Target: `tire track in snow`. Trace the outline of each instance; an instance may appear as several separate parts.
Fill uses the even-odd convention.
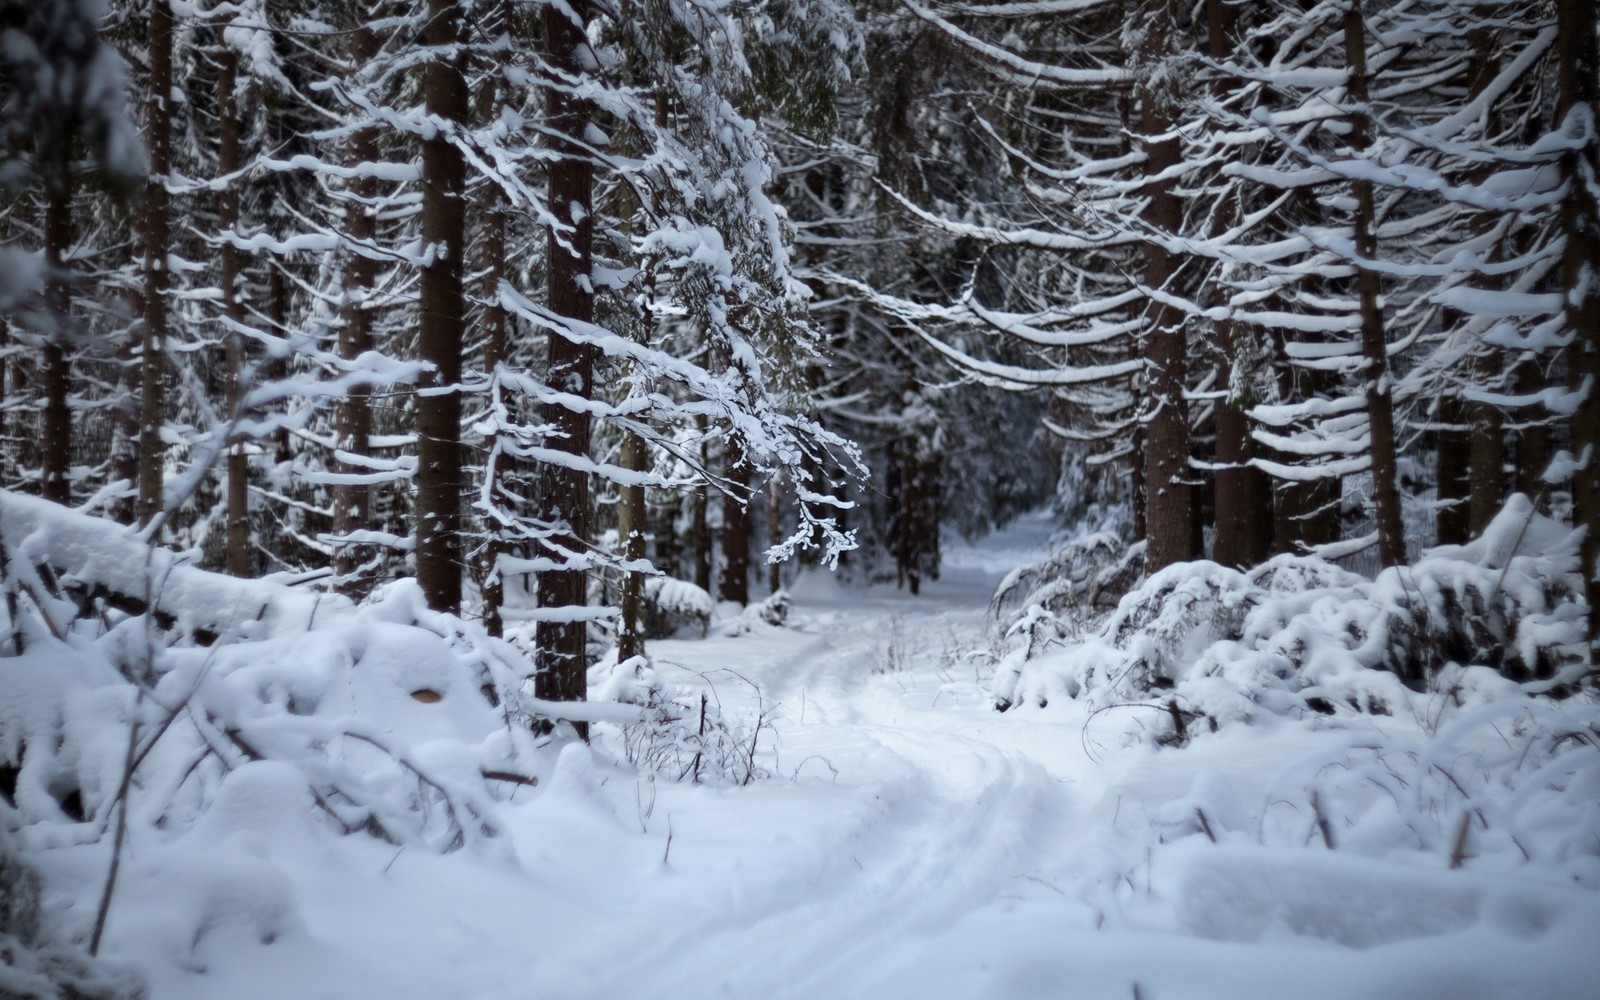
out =
[[[842,833],[809,853],[761,859],[777,876],[730,887],[728,910],[685,921],[611,977],[617,988],[646,980],[664,996],[812,997],[849,995],[865,963],[896,960],[896,954],[881,954],[888,940],[901,950],[1003,896],[1032,874],[1044,843],[1065,814],[1065,793],[1040,763],[957,731],[955,716],[926,729],[930,716],[920,713],[905,726],[877,694],[885,679],[870,672],[882,642],[882,631],[858,620],[750,671],[771,695],[786,705],[785,756],[827,756],[840,771],[835,783],[841,795],[872,796]],[[940,608],[916,618],[942,623],[950,618]],[[802,690],[807,722],[799,725]]]

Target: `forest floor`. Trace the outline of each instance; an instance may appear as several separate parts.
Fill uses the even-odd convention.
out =
[[[1600,979],[1600,898],[1554,870],[1447,870],[1448,858],[1422,852],[1366,858],[1323,848],[1308,817],[1306,847],[1264,846],[1258,833],[1275,774],[1351,743],[1350,726],[1233,726],[1172,749],[1125,737],[1138,713],[995,713],[987,689],[985,605],[1003,573],[1039,552],[1050,527],[1036,516],[975,544],[952,543],[941,578],[915,597],[889,589],[844,590],[823,574],[801,579],[788,625],[651,645],[657,669],[669,684],[705,689],[732,719],[766,710],[757,762],[771,776],[742,787],[653,779],[619,762],[618,731],[598,726],[594,747],[567,746],[541,784],[500,806],[509,846],[444,854],[329,833],[309,817],[264,816],[249,851],[285,884],[292,930],[265,944],[218,921],[209,941],[174,942],[162,929],[166,907],[190,906],[133,842],[107,931],[107,955],[141,967],[156,998],[524,1000],[571,997],[754,998],[1256,998],[1591,998]],[[1426,728],[1426,719],[1382,718],[1361,723],[1405,734]]]

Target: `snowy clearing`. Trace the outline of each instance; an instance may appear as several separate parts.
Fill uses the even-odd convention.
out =
[[[1547,816],[1578,820],[1588,847],[1557,861],[1539,845],[1494,840],[1498,816],[1460,844],[1461,868],[1419,832],[1409,850],[1382,832],[1409,821],[1403,808],[1376,825],[1366,806],[1383,797],[1362,748],[1427,743],[1433,723],[1423,717],[1307,718],[1227,728],[1172,749],[1137,738],[1137,712],[994,712],[983,648],[985,603],[1005,573],[1042,549],[1049,522],[1034,516],[975,546],[951,545],[943,577],[915,599],[886,590],[848,592],[820,573],[801,580],[786,628],[738,618],[713,626],[711,638],[653,643],[655,666],[669,686],[720,700],[725,719],[749,722],[764,708],[756,765],[772,776],[741,787],[653,779],[620,762],[622,731],[598,724],[593,745],[539,750],[540,787],[505,787],[493,819],[509,836],[477,839],[450,854],[336,833],[291,767],[267,760],[231,770],[183,833],[133,824],[101,955],[139,968],[156,998],[392,997],[491,1000],[559,996],[820,997],[1588,997],[1600,974],[1592,933],[1600,924],[1600,771],[1591,754]],[[45,874],[45,909],[86,935],[104,879],[111,838],[73,844],[47,823],[22,830],[25,853]],[[448,690],[438,703],[385,704],[369,691],[362,705],[378,738],[400,726],[417,756],[446,771],[450,755],[423,740],[416,713],[456,711],[433,735],[466,725]],[[1341,770],[1357,777],[1326,785],[1335,849],[1327,850],[1303,795],[1308,785]],[[366,649],[367,662],[405,661],[405,651]],[[1514,742],[1514,709],[1502,707],[1500,733]],[[1534,862],[1507,861],[1520,846]]]

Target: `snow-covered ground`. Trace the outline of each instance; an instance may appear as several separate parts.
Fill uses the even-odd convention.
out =
[[[1345,763],[1379,736],[1388,746],[1432,736],[1428,718],[1282,719],[1226,727],[1175,749],[1128,737],[1140,712],[993,711],[984,606],[1003,574],[1041,551],[1049,525],[1035,516],[972,546],[950,545],[943,576],[915,598],[889,590],[847,591],[822,574],[800,580],[788,626],[714,627],[711,638],[652,643],[656,668],[670,687],[707,691],[732,721],[767,712],[755,763],[771,776],[742,787],[655,779],[619,763],[619,731],[598,725],[594,748],[573,743],[547,759],[538,788],[519,788],[496,807],[505,833],[447,854],[333,833],[309,803],[302,781],[267,762],[233,771],[194,829],[178,839],[132,830],[102,954],[141,968],[155,998],[502,1000],[573,997],[752,998],[1421,998],[1594,998],[1600,982],[1600,842],[1579,862],[1509,865],[1467,849],[1458,869],[1424,837],[1413,850],[1323,843],[1312,811],[1282,793]],[[46,875],[47,906],[87,927],[110,852],[104,842],[29,851]]]

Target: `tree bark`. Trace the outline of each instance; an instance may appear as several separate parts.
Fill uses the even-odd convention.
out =
[[[420,274],[419,354],[428,369],[420,380],[416,400],[418,434],[416,578],[431,608],[456,614],[460,610],[462,577],[460,504],[463,489],[460,448],[461,399],[459,393],[464,326],[463,261],[465,246],[464,161],[461,152],[442,129],[423,141],[422,238],[431,258]],[[467,91],[458,56],[444,54],[460,40],[460,8],[457,0],[430,0],[425,42],[436,50],[424,73],[425,103],[429,116],[453,128],[467,124]]]
[[[1468,517],[1468,532],[1470,537],[1479,537],[1502,507],[1505,499],[1504,463],[1505,459],[1503,417],[1499,408],[1488,404],[1467,404],[1471,420],[1469,433],[1470,475]]]
[[[549,308],[557,315],[584,325],[593,321],[592,252],[592,165],[579,144],[594,115],[592,105],[566,88],[552,85],[546,91],[553,160],[549,168],[549,207],[554,221],[548,230],[547,264]],[[537,626],[538,668],[535,689],[540,698],[577,701],[586,700],[586,627],[583,621],[541,621]],[[588,477],[585,471],[547,462],[541,476],[541,515],[548,524],[559,526],[556,557],[582,555],[588,543],[592,517]],[[546,62],[558,76],[576,80],[584,75],[588,58],[587,26],[591,15],[588,0],[575,0],[569,5],[548,5],[543,10]],[[593,398],[594,349],[552,332],[548,339],[547,384],[556,391],[582,400]],[[540,572],[537,585],[539,607],[546,612],[581,608],[587,604],[587,573],[572,566]],[[578,457],[587,457],[590,447],[590,419],[588,414],[553,401],[541,407],[542,422],[556,430],[547,445]]]
[[[245,345],[240,328],[246,316],[239,295],[240,266],[238,249],[225,238],[219,249],[225,342],[225,398],[227,419],[239,418],[244,393],[243,376]],[[249,527],[249,464],[243,441],[231,440],[226,447],[226,572],[243,578],[254,574]],[[224,47],[218,79],[218,122],[219,126],[218,173],[227,177],[240,168],[240,135],[237,96],[239,56],[232,48]],[[220,226],[229,232],[236,230],[240,221],[239,179],[231,179],[221,194]]]
[[[723,562],[718,589],[718,598],[745,605],[749,603],[750,539],[750,523],[751,471],[746,459],[742,441],[736,436],[729,436],[724,457],[725,475],[730,487],[722,496],[722,528],[720,538]]]
[[[353,247],[345,252],[343,300],[338,335],[338,350],[341,360],[351,362],[374,347],[372,320],[367,300],[375,279],[375,262],[358,247],[373,240],[376,231],[373,202],[378,192],[375,178],[359,176],[344,182],[344,230]],[[339,449],[354,457],[369,453],[372,422],[369,384],[353,384],[338,401],[334,426]],[[367,484],[339,483],[333,489],[332,535],[341,537],[372,526],[372,490]],[[354,71],[372,61],[379,49],[378,38],[370,23],[377,12],[368,3],[357,6],[357,22],[348,40],[349,65]],[[361,564],[359,547],[347,541],[336,542],[332,564],[342,592],[357,593],[361,589],[353,577]],[[347,141],[345,155],[347,166],[353,167],[378,160],[377,128],[368,126],[355,131]],[[367,471],[362,465],[335,456],[334,471],[345,474],[357,474]]]
[[[1472,474],[1471,453],[1470,405],[1450,394],[1442,400],[1439,414],[1440,428],[1437,432],[1437,448],[1435,538],[1437,544],[1465,544],[1470,538],[1470,505]]]
[[[1145,407],[1145,468],[1147,552],[1147,572],[1152,574],[1170,564],[1194,558],[1189,451],[1188,410],[1184,395],[1187,379],[1185,317],[1178,308],[1153,299],[1146,306],[1144,344],[1148,398]],[[1174,131],[1172,95],[1151,83],[1156,62],[1169,57],[1176,25],[1170,0],[1149,0],[1146,5],[1146,66],[1138,92],[1148,203],[1142,219],[1159,234],[1176,234],[1182,226],[1182,202],[1171,179],[1159,176],[1179,163],[1180,143]],[[1155,239],[1143,243],[1146,286],[1163,291],[1176,277],[1179,262],[1171,250]]]
[[[1239,363],[1238,332],[1232,322],[1224,321],[1213,327],[1223,355],[1218,370],[1219,385],[1227,393],[1215,403],[1216,462],[1222,467],[1215,474],[1215,534],[1212,557],[1217,562],[1243,570],[1268,559],[1272,545],[1271,482],[1265,473],[1249,464],[1255,449],[1246,410],[1251,400],[1234,391],[1234,374]],[[1238,45],[1238,6],[1223,0],[1206,0],[1208,53],[1218,63],[1233,56]],[[1221,236],[1237,217],[1233,202],[1217,207],[1210,232],[1213,237]],[[1233,78],[1220,73],[1215,89],[1219,98],[1225,98],[1236,85]]]
[[[767,546],[777,545],[782,536],[782,488],[780,478],[774,473],[768,480],[766,487],[767,529]],[[781,564],[770,560],[767,564],[767,584],[769,593],[777,593],[781,588]]]
[[[72,453],[72,416],[67,402],[70,387],[71,309],[69,278],[65,259],[72,240],[71,201],[72,188],[66,162],[59,165],[61,176],[47,180],[47,200],[44,230],[49,328],[44,347],[44,383],[45,399],[42,424],[42,477],[41,492],[44,498],[63,504],[71,503],[70,461]]]
[[[1387,341],[1381,303],[1381,279],[1379,273],[1365,263],[1376,259],[1377,249],[1374,188],[1370,180],[1360,179],[1352,182],[1356,206],[1352,229],[1355,246],[1365,388],[1369,425],[1371,463],[1380,563],[1388,568],[1405,562],[1405,546],[1399,493],[1392,396],[1387,366]],[[1343,19],[1348,75],[1348,93],[1356,109],[1351,120],[1351,148],[1360,154],[1370,146],[1370,121],[1364,109],[1368,99],[1365,27],[1358,3],[1351,3]]]
[[[1569,352],[1569,372],[1573,387],[1587,390],[1571,420],[1573,452],[1586,463],[1573,477],[1574,524],[1587,528],[1580,550],[1588,613],[1591,665],[1597,660],[1594,642],[1600,635],[1600,579],[1596,579],[1600,555],[1600,206],[1595,199],[1595,178],[1600,175],[1600,153],[1594,131],[1600,124],[1600,52],[1596,42],[1597,15],[1595,2],[1557,2],[1559,80],[1555,126],[1568,136],[1587,135],[1585,145],[1562,155],[1561,170],[1567,184],[1561,211],[1561,225],[1565,240],[1561,271],[1565,319],[1573,339]]]
[[[618,637],[618,662],[645,654],[644,589],[645,573],[635,570],[624,571],[620,604],[621,622]],[[623,484],[618,513],[618,529],[624,557],[629,563],[641,563],[646,556],[647,513],[643,485]],[[642,474],[648,467],[648,453],[644,440],[630,431],[624,431],[621,449],[621,463],[624,468]]]
[[[695,585],[709,594],[712,589],[712,577],[711,535],[709,523],[709,485],[691,494],[690,535],[692,569]],[[695,418],[700,440],[704,442],[707,429],[707,418],[701,414]],[[700,458],[704,468],[707,461],[706,448],[702,442]]]
[[[168,314],[170,233],[170,199],[166,186],[171,164],[174,11],[169,0],[154,0],[150,8],[147,38],[149,69],[145,142],[150,171],[145,193],[143,214],[144,292],[140,371],[140,397],[138,451],[138,521],[146,525],[163,509],[165,447],[160,434],[166,418],[165,390],[166,372],[165,357],[169,332]]]

